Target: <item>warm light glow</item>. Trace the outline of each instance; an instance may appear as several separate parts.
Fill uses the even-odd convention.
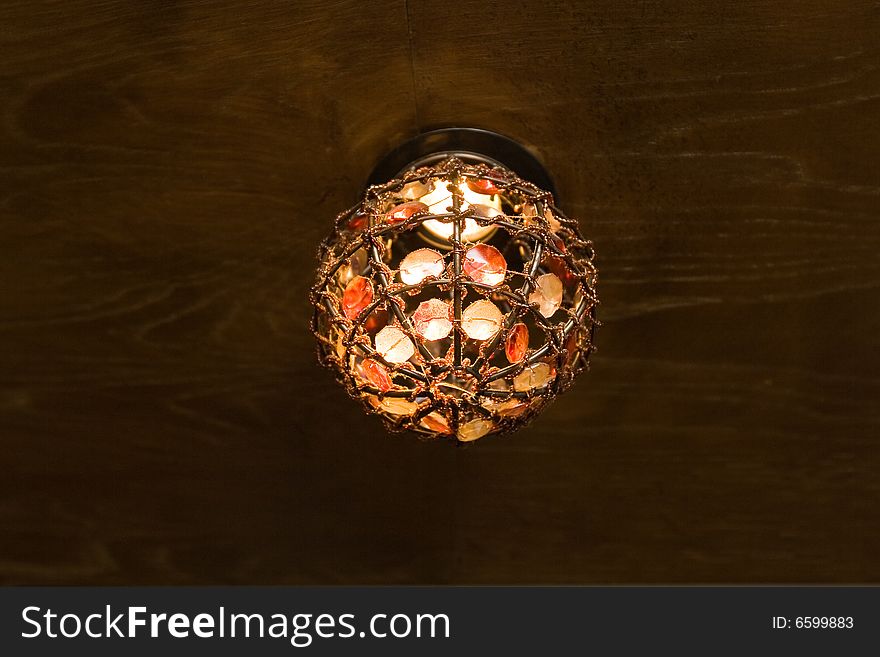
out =
[[[400,179],[368,188],[358,206],[338,215],[333,234],[321,244],[320,265],[309,297],[314,309],[311,327],[319,343],[319,357],[353,397],[365,403],[368,413],[380,415],[392,430],[415,430],[422,438],[446,438],[465,443],[519,428],[570,385],[574,376],[585,369],[592,349],[596,276],[592,247],[572,222],[546,200],[550,193],[526,184],[512,172],[489,173],[484,166],[448,158],[434,166],[408,170]],[[455,223],[433,218],[453,214],[461,224],[461,243],[452,244]],[[352,223],[353,218],[366,215],[369,221]],[[460,206],[454,212],[453,190]]]
[[[434,181],[434,186],[431,192],[418,199],[429,206],[431,214],[445,214],[452,205],[452,194],[448,188],[451,183],[447,180],[438,179]],[[477,193],[469,189],[464,182],[459,185],[464,201],[462,209],[467,209],[472,206],[485,206],[488,216],[495,216],[501,213],[501,200],[499,195],[486,195]],[[495,230],[494,225],[482,226],[472,219],[466,219],[462,233],[462,239],[467,242],[477,242],[485,238]],[[438,220],[428,220],[423,223],[424,228],[434,236],[447,240],[453,235],[453,222],[444,223]]]

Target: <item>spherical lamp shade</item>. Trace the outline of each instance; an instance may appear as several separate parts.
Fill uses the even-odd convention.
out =
[[[462,443],[515,430],[533,418],[586,368],[593,347],[597,278],[592,243],[582,237],[577,225],[555,206],[553,196],[501,165],[468,162],[454,155],[425,166],[414,166],[387,182],[369,186],[359,204],[337,216],[333,233],[320,245],[318,274],[310,295],[314,309],[312,328],[317,339],[319,359],[370,413],[380,415],[391,430],[409,430],[428,440],[445,437]]]

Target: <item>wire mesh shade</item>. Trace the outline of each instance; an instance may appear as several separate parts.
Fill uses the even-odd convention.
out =
[[[555,207],[552,195],[500,167],[467,164],[453,157],[436,165],[407,171],[400,178],[368,188],[361,202],[337,217],[333,233],[320,244],[318,274],[310,296],[314,309],[312,328],[318,343],[319,360],[333,371],[352,397],[363,402],[368,412],[380,415],[391,430],[411,430],[428,439],[444,436],[462,443],[520,428],[573,382],[575,375],[586,368],[593,348],[597,278],[592,243],[581,236],[577,224]]]

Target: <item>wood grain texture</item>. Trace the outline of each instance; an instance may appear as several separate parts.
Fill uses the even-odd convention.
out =
[[[875,2],[489,2],[333,2],[26,2],[16,0],[0,6],[0,559],[0,581],[7,583],[524,583],[661,582],[879,582],[880,264],[880,6]],[[603,303],[593,371],[526,431],[461,450],[385,434],[378,421],[365,418],[316,364],[305,319],[315,249],[336,211],[352,203],[373,163],[391,146],[420,129],[452,124],[494,128],[535,147],[557,179],[561,203],[596,243]]]

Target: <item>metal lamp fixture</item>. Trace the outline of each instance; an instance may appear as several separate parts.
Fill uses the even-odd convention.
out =
[[[422,134],[389,154],[377,167],[360,202],[337,216],[332,234],[320,244],[318,276],[309,296],[314,308],[312,322],[320,361],[332,370],[353,398],[361,400],[369,413],[380,415],[391,430],[411,430],[428,439],[445,436],[463,443],[520,428],[572,383],[574,377],[587,366],[593,347],[597,278],[592,243],[582,237],[577,224],[556,208],[552,181],[538,160],[521,145],[494,133],[473,129],[447,129]]]

